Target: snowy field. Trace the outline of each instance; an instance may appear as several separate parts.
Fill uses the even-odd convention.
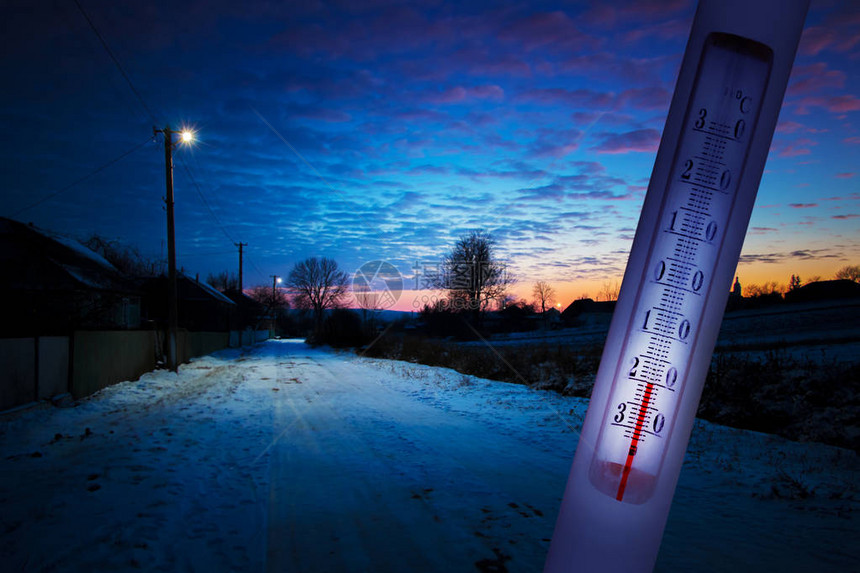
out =
[[[723,318],[716,351],[747,354],[765,349],[779,349],[783,356],[801,360],[810,360],[824,364],[834,361],[853,362],[860,358],[860,304],[854,299],[776,305],[729,312]],[[489,340],[495,346],[550,345],[570,346],[575,352],[592,347],[602,347],[607,335],[612,313],[589,313],[579,316],[580,326],[555,330],[504,333],[491,336]],[[465,346],[483,346],[482,340],[460,343]]]
[[[70,408],[41,407],[0,418],[0,568],[4,571],[405,571],[541,571],[587,401],[419,365],[368,359],[307,346],[298,341],[270,341],[245,351],[225,351],[182,366],[178,375],[161,371],[108,388]],[[697,422],[658,560],[657,571],[857,571],[860,558],[860,461],[855,453],[821,445],[792,443],[779,438]]]

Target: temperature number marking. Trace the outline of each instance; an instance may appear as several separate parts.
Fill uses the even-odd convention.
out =
[[[660,215],[651,228],[650,241],[639,242],[646,247],[644,272],[639,285],[620,355],[589,474],[593,485],[619,501],[643,504],[652,494],[684,390],[684,382],[697,341],[697,333],[710,292],[725,232],[730,229],[736,196],[770,72],[772,52],[762,44],[727,34],[713,33],[706,40],[665,190],[649,188],[649,193],[661,193]]]

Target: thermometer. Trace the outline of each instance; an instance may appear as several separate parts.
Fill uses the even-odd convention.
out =
[[[809,0],[702,0],[698,7],[648,189],[546,563],[546,571],[650,571],[654,565],[703,386],[805,18]]]

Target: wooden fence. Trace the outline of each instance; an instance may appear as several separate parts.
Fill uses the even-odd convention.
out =
[[[116,382],[138,379],[144,373],[154,370],[162,354],[163,333],[152,330],[140,331],[76,331],[70,336],[11,338],[0,339],[0,412],[67,393],[80,399]],[[268,331],[198,332],[179,331],[177,339],[180,359],[185,363],[192,357],[204,355],[228,347],[246,346],[268,338]]]

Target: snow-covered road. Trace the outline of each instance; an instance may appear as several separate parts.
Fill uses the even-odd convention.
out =
[[[109,388],[69,409],[39,408],[0,418],[0,559],[4,570],[332,571],[540,571],[587,401],[457,374],[446,369],[357,357],[351,354],[311,348],[298,341],[270,341],[245,351],[226,351],[185,364],[178,375],[161,371]],[[781,570],[855,571],[860,555],[857,539],[860,463],[855,453],[814,444],[797,444],[769,436],[697,423],[658,562],[658,570],[736,571]]]
[[[286,386],[275,403],[275,426],[282,429],[272,450],[267,563],[277,571],[401,571],[405,570],[446,571],[456,564],[468,571],[481,560],[496,561],[500,555],[517,555],[517,563],[539,564],[546,552],[558,492],[563,486],[563,476],[552,470],[569,462],[570,452],[541,447],[539,432],[523,432],[519,424],[509,424],[504,415],[515,406],[506,399],[527,389],[508,385],[468,403],[445,396],[445,385],[474,385],[471,379],[447,372],[433,381],[434,370],[391,365],[399,380],[383,372],[384,362],[359,363],[339,355],[305,351],[276,364],[266,363],[259,371]],[[537,430],[549,420],[556,427],[563,423],[551,409],[532,415]],[[534,531],[543,531],[542,537],[534,538]]]

